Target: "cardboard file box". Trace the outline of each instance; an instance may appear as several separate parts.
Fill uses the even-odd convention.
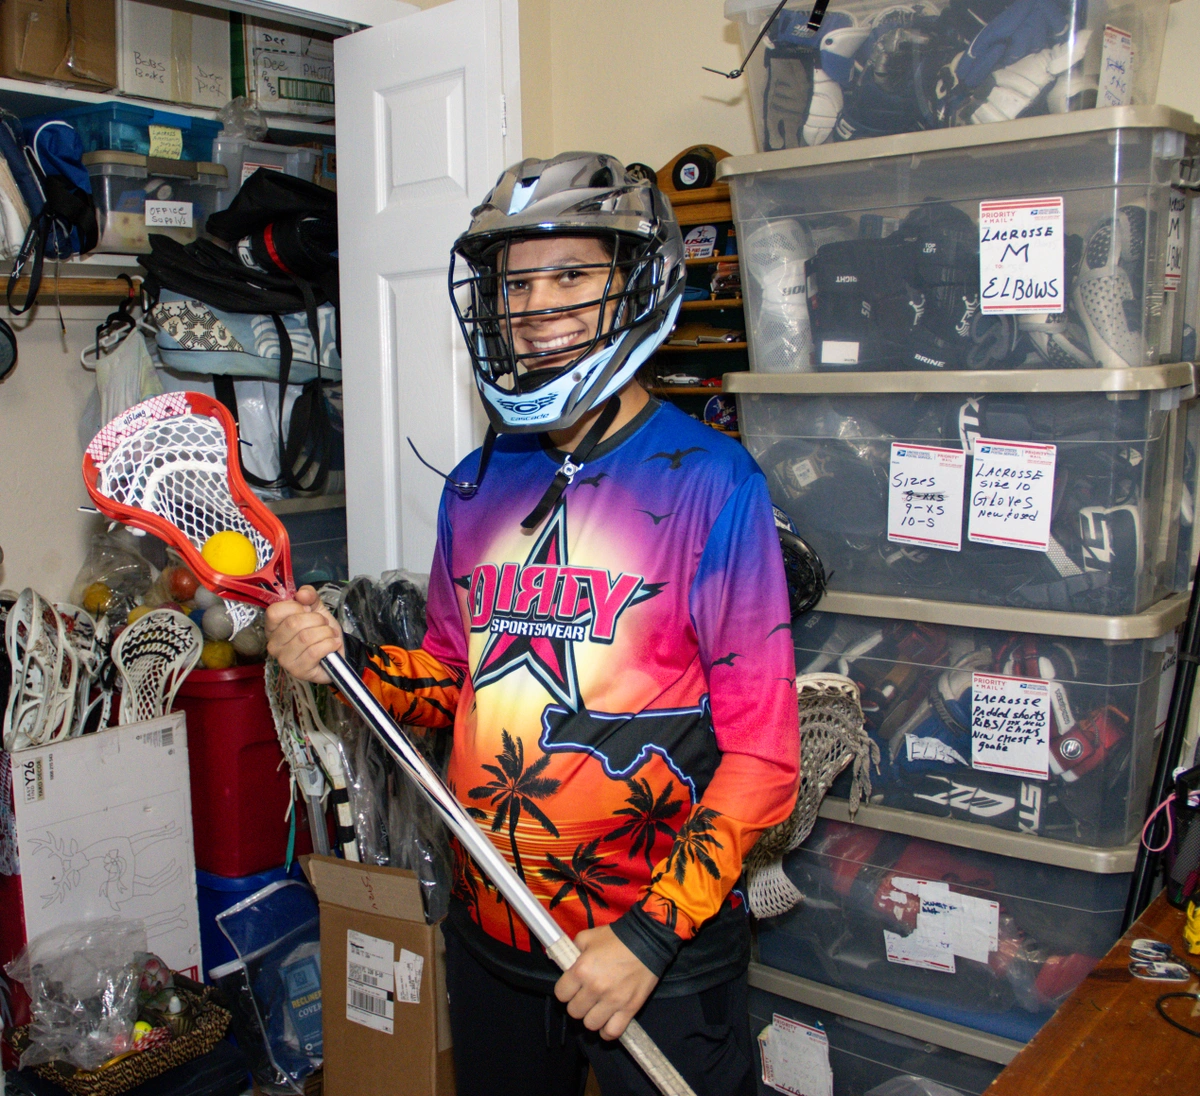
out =
[[[91,88],[112,88],[116,83],[116,33],[114,0],[53,0],[4,0],[0,5],[0,75],[13,78],[42,80]]]

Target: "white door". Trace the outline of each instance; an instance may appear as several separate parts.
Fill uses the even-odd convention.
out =
[[[446,473],[482,439],[485,421],[474,390],[469,360],[446,290],[451,243],[469,224],[470,214],[507,164],[520,158],[517,0],[454,1],[338,40],[335,45],[340,279],[350,573],[375,575],[397,566],[424,573],[430,569],[442,480],[418,462],[408,444],[409,437],[427,461]]]

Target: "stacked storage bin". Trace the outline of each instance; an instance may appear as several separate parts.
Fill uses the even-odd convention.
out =
[[[870,801],[850,820],[845,780],[834,787],[810,839],[784,863],[805,899],[793,912],[759,924],[757,979],[775,979],[769,992],[836,1017],[840,1028],[868,1023],[895,1033],[927,1020],[1018,1044],[1029,1039],[1118,937],[1174,674],[1175,633],[1186,614],[1185,464],[1194,480],[1193,366],[1179,358],[1195,341],[1184,321],[1190,201],[1179,185],[1200,145],[1192,118],[1160,107],[1117,107],[789,149],[722,161],[742,248],[751,373],[726,375],[724,389],[737,395],[742,439],[764,469],[774,500],[821,556],[830,580],[822,606],[796,623],[797,672],[844,672],[860,685],[868,730],[882,751]],[[826,1017],[836,1093],[865,1092],[872,1086],[838,1078],[836,1064],[865,1057],[839,1047]],[[965,1093],[988,1078],[952,1069],[924,1074]],[[866,1015],[882,1001],[902,1020],[880,1025]]]

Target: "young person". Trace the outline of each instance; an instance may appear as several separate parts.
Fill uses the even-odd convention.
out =
[[[373,649],[342,633],[309,587],[268,610],[269,651],[293,675],[324,683],[320,658],[342,648],[375,693],[403,723],[454,729],[448,779],[458,797],[582,951],[578,962],[561,974],[474,864],[460,850],[446,935],[448,984],[458,1090],[461,1096],[578,1096],[590,1062],[606,1096],[657,1091],[616,1040],[634,1015],[701,1096],[736,1096],[755,1092],[746,992],[749,938],[745,901],[736,888],[744,855],[764,829],[788,817],[798,788],[798,723],[787,589],[764,477],[743,447],[646,394],[634,375],[674,327],[684,287],[683,240],[668,201],[609,156],[571,152],[547,161],[527,160],[505,171],[455,246],[451,288],[491,426],[485,444],[447,477],[430,580],[427,635],[421,650]]]

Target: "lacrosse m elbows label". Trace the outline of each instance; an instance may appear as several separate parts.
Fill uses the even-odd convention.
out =
[[[1064,249],[1064,201],[1062,196],[980,202],[979,247],[981,309],[983,314],[1061,314],[1065,308]]]
[[[394,944],[390,941],[347,929],[346,1020],[392,1035],[394,1027]]]

